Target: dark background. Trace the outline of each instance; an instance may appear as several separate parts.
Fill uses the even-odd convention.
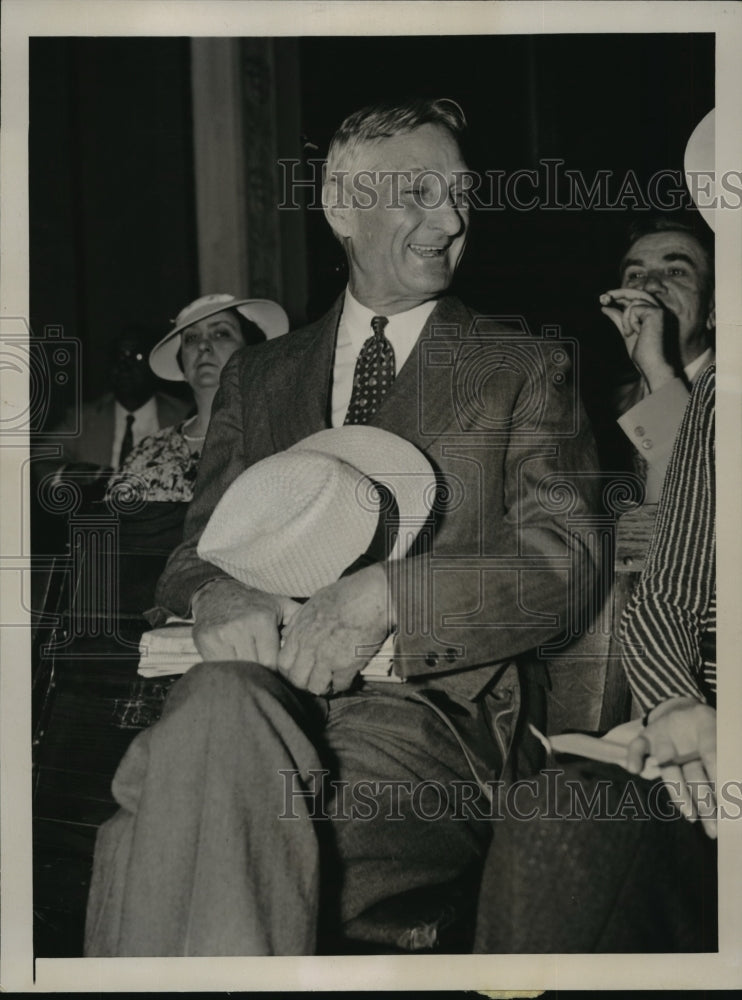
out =
[[[35,336],[54,323],[86,345],[110,340],[124,327],[137,322],[161,336],[180,307],[206,290],[198,286],[190,107],[190,41],[184,38],[37,38],[30,45],[30,221],[31,323]],[[684,147],[695,125],[714,104],[714,35],[638,35],[343,37],[299,39],[302,139],[307,156],[323,156],[334,129],[347,113],[376,100],[415,94],[453,97],[463,106],[471,127],[467,158],[472,169],[534,169],[546,157],[563,158],[565,168],[583,171],[589,184],[598,169],[613,171],[612,192],[631,168],[645,192],[647,179],[660,169],[682,170]],[[474,212],[469,245],[453,289],[472,305],[503,315],[522,315],[535,333],[545,322],[580,340],[583,390],[590,406],[599,401],[605,381],[627,362],[617,334],[597,310],[597,294],[614,285],[629,212],[624,208],[574,211],[510,209]],[[345,283],[342,255],[319,211],[307,211],[308,302],[297,323],[320,314]],[[83,367],[83,394],[87,399],[103,391],[106,372]],[[47,426],[54,420],[66,398],[54,397]],[[287,41],[274,42],[278,62]]]

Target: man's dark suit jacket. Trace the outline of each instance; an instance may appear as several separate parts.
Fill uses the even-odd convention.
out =
[[[558,634],[591,585],[596,562],[589,543],[572,529],[595,507],[593,471],[597,468],[592,436],[575,391],[568,351],[558,340],[542,342],[524,333],[508,335],[500,323],[482,320],[452,296],[440,300],[372,423],[409,440],[426,454],[438,473],[439,487],[432,543],[421,542],[402,562],[388,565],[399,630],[395,670],[410,679],[424,677],[460,696],[473,699],[512,658]],[[234,355],[223,372],[181,547],[173,553],[157,588],[157,603],[177,614],[187,614],[193,591],[208,580],[225,574],[196,555],[197,541],[214,507],[232,481],[248,466],[328,426],[336,334],[343,298],[315,324]]]
[[[43,435],[43,444],[39,446],[39,453],[46,451],[46,445],[58,445],[61,452],[58,457],[46,458],[40,456],[33,464],[33,472],[38,480],[69,463],[88,462],[104,467],[110,466],[115,429],[115,398],[113,393],[109,393],[83,405],[79,421],[80,433],[74,434],[79,423],[73,410],[68,410],[59,424],[47,435]],[[160,429],[180,423],[192,407],[190,402],[158,392],[154,394],[157,411],[157,418]]]

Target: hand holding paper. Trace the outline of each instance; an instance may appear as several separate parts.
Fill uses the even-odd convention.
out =
[[[566,733],[547,738],[531,725],[530,729],[543,744],[549,753],[562,753],[618,765],[650,781],[662,776],[670,797],[683,816],[693,822],[700,817],[705,832],[712,838],[716,839],[716,714],[714,709],[691,698],[674,698],[658,706],[651,714],[647,727],[638,718],[618,726],[599,738],[583,733]]]
[[[627,768],[633,773],[639,773],[648,754],[655,760],[671,797],[683,815],[692,821],[700,818],[705,831],[711,838],[716,838],[716,713],[714,709],[691,698],[676,698],[661,704],[650,713],[649,722],[629,745]]]

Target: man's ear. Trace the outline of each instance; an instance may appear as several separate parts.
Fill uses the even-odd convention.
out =
[[[342,179],[332,177],[323,183],[322,194],[323,208],[326,220],[337,237],[341,242],[351,235],[351,208],[347,201]]]
[[[715,302],[715,294],[713,290],[710,296],[708,313],[706,321],[706,328],[709,330],[714,330],[716,325]]]

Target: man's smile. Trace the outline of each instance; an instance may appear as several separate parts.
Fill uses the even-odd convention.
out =
[[[439,247],[434,245],[416,244],[411,243],[407,245],[411,251],[421,257],[439,257],[444,255],[448,251],[448,246],[444,247]]]

